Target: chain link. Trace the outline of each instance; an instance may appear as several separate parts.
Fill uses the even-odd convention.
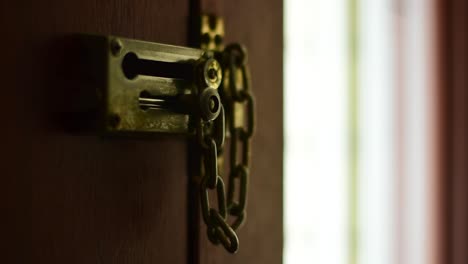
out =
[[[222,64],[224,80],[222,84],[221,95],[222,104],[219,115],[213,120],[205,120],[200,117],[196,130],[199,143],[203,149],[204,173],[200,185],[201,208],[203,219],[207,227],[207,236],[214,245],[222,244],[227,251],[234,253],[238,250],[239,244],[238,236],[235,231],[242,226],[246,217],[246,209],[248,187],[251,138],[254,132],[254,99],[250,89],[250,77],[247,65],[247,54],[245,48],[238,44],[230,44],[220,55]],[[226,196],[224,183],[218,169],[222,167],[223,155],[223,147],[225,135],[225,115],[228,119],[230,136],[230,167],[228,191]],[[216,190],[217,198],[217,210],[210,207],[209,190]],[[238,116],[236,106],[243,107],[242,116],[248,120],[235,120]],[[235,197],[237,180],[239,187],[237,201]],[[232,224],[228,224],[228,215],[233,218]],[[240,121],[245,122],[239,127],[235,127]],[[237,147],[240,143],[242,150]],[[238,161],[239,153],[241,157]]]
[[[222,65],[229,71],[228,75],[229,79],[228,83],[228,87],[225,87],[226,94],[222,94],[222,101],[225,106],[229,121],[229,131],[231,136],[230,149],[230,168],[228,192],[227,202],[228,214],[235,218],[231,226],[235,230],[241,227],[245,220],[246,216],[246,207],[247,199],[250,161],[251,149],[250,151],[251,139],[254,132],[254,110],[255,112],[254,98],[251,92],[249,70],[247,64],[247,53],[244,47],[237,43],[228,45],[224,52],[224,57]],[[238,200],[234,198],[236,191],[236,182],[238,182]],[[244,123],[239,124],[238,116],[246,119]],[[240,116],[235,111],[242,111]],[[241,150],[237,147],[240,143]],[[242,76],[237,76],[239,72]]]

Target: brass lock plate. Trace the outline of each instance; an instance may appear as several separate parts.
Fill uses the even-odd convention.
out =
[[[88,61],[84,62],[92,68],[92,77],[88,76],[86,85],[94,87],[98,99],[99,109],[99,127],[104,134],[112,134],[140,132],[181,134],[194,133],[194,128],[191,119],[189,98],[194,88],[194,68],[198,60],[204,55],[204,51],[197,49],[133,40],[111,36],[86,36],[79,37],[84,57]]]

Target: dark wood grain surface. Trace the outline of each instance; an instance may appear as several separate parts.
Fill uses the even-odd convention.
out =
[[[108,34],[172,44],[187,45],[187,39],[189,4],[187,0],[166,1],[162,0],[115,1],[68,0],[70,1],[1,1],[0,23],[3,33],[1,48],[3,55],[1,68],[4,92],[0,96],[2,102],[1,109],[4,115],[0,137],[2,142],[1,175],[2,221],[2,239],[5,244],[0,263],[186,263],[187,239],[187,192],[186,141],[179,138],[147,140],[125,139],[103,139],[91,134],[72,134],[64,131],[54,118],[54,114],[60,111],[51,99],[57,91],[67,93],[66,81],[58,87],[55,81],[66,68],[58,69],[56,63],[58,51],[67,60],[67,50],[63,50],[57,40],[67,34],[76,32]]]
[[[457,264],[468,263],[468,202],[468,121],[467,117],[468,113],[468,30],[466,26],[468,22],[468,2],[461,0],[444,1],[440,0],[437,2],[437,55],[438,63],[437,67],[438,73],[437,78],[437,103],[441,106],[437,117],[439,137],[437,139],[440,150],[437,157],[441,165],[438,174],[437,184],[440,195],[438,202],[434,205],[438,222],[439,263],[452,263]]]

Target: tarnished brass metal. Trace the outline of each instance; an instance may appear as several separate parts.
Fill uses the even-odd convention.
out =
[[[98,65],[100,74],[95,81],[96,92],[100,98],[100,127],[103,133],[108,134],[143,132],[150,133],[193,134],[195,130],[194,116],[200,114],[209,121],[215,119],[219,113],[221,107],[221,103],[217,90],[222,78],[222,73],[219,63],[213,58],[211,53],[198,49],[174,46],[127,39],[111,36],[85,36],[80,37],[82,42],[88,50],[88,56],[91,60],[90,65]],[[203,80],[197,84],[197,79]]]

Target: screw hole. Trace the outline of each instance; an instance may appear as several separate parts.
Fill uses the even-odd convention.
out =
[[[117,56],[119,55],[122,48],[122,43],[117,39],[113,39],[111,42],[110,47],[111,45],[111,51],[113,55]]]
[[[208,44],[210,42],[211,38],[209,34],[210,33],[204,33],[201,37],[201,42],[205,44]]]
[[[216,69],[211,68],[211,69],[208,70],[208,77],[212,80],[216,80],[217,74],[217,73]]]
[[[221,45],[221,44],[223,40],[222,36],[220,35],[216,35],[214,39],[216,45],[219,45],[217,46]]]

